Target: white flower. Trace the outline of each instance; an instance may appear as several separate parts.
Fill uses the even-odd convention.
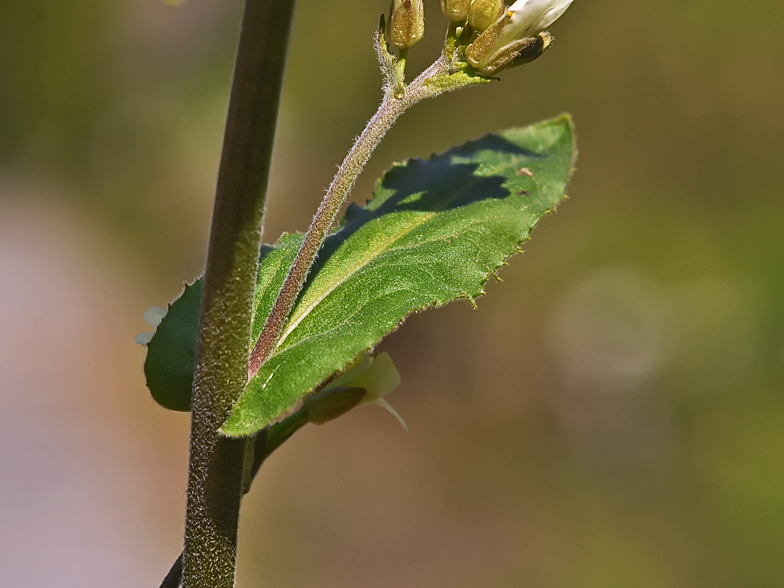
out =
[[[515,40],[534,36],[543,31],[562,15],[573,1],[571,0],[518,0],[506,11],[509,18],[503,30],[499,44],[504,45]]]
[[[530,62],[542,55],[552,43],[553,37],[544,30],[565,12],[573,0],[517,0],[505,13],[480,35],[466,49],[466,61],[483,75],[491,76],[505,68]]]

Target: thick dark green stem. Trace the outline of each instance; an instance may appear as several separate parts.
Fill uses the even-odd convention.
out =
[[[183,559],[183,555],[182,551],[170,569],[160,586],[160,588],[179,588],[182,583]]]
[[[187,588],[232,588],[234,584],[239,510],[242,489],[245,442],[221,437],[218,431],[247,382],[248,350],[262,221],[285,58],[295,0],[246,0],[233,80],[217,186],[206,266],[194,384],[183,571],[183,585]]]
[[[255,436],[253,443],[253,461],[249,473],[249,480],[244,489],[244,495],[248,492],[252,483],[266,459],[298,430],[309,422],[306,409],[301,410],[288,417],[281,422],[273,425],[271,430],[264,429]],[[178,588],[182,585],[183,567],[183,553],[180,553],[162,582],[159,588]]]

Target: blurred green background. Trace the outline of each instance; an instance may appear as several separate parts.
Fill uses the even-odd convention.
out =
[[[269,461],[243,508],[238,586],[549,588],[779,587],[784,585],[784,226],[784,10],[780,0],[577,1],[551,29],[558,41],[541,60],[503,74],[501,82],[418,105],[392,130],[356,187],[352,199],[362,202],[391,161],[434,153],[488,132],[572,112],[581,152],[567,202],[535,231],[533,240],[473,309],[465,303],[416,316],[381,345],[395,358],[404,382],[389,400],[408,422],[409,434],[377,407],[359,409],[334,423],[304,429]],[[0,15],[0,537],[0,567],[9,586],[156,586],[180,548],[187,462],[187,416],[157,408],[143,385],[144,349],[132,343],[147,308],[171,300],[202,268],[241,1],[4,0]],[[282,231],[304,230],[339,161],[381,98],[370,37],[388,0],[299,1],[285,85],[265,233],[271,243]],[[411,70],[419,70],[436,57],[446,24],[435,0],[426,0],[427,37],[411,51]]]

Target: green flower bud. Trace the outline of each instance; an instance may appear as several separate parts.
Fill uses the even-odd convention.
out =
[[[419,41],[424,35],[424,17],[423,0],[393,0],[390,17],[390,39],[393,44],[403,49],[411,47]]]
[[[533,42],[529,44],[518,52],[517,56],[513,60],[507,67],[514,67],[528,63],[538,58],[552,45],[554,38],[550,33],[545,31],[533,38]]]
[[[469,9],[473,0],[441,0],[441,7],[444,14],[452,23],[457,24],[465,23],[468,18]]]
[[[480,33],[484,31],[489,27],[503,15],[506,8],[504,0],[473,0],[468,17],[468,22],[474,30]]]

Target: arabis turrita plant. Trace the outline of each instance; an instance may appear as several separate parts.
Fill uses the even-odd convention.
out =
[[[521,247],[540,218],[561,202],[576,154],[571,122],[567,116],[481,138],[433,157],[394,165],[378,183],[372,199],[363,207],[350,204],[340,225],[335,222],[357,178],[386,132],[407,109],[423,100],[466,87],[492,83],[500,71],[538,59],[554,42],[546,29],[566,11],[572,0],[520,0],[508,6],[501,0],[440,0],[449,23],[442,53],[434,63],[409,82],[406,72],[407,53],[426,33],[422,0],[394,0],[388,21],[382,15],[374,40],[384,84],[381,104],[346,156],[305,234],[284,234],[275,245],[261,245],[261,228],[275,119],[294,0],[246,0],[205,273],[165,310],[156,308],[145,316],[157,330],[136,340],[149,348],[144,370],[152,397],[166,408],[192,412],[191,447],[184,551],[161,586],[193,588],[232,588],[234,581],[239,502],[265,459],[302,426],[327,423],[362,404],[380,404],[395,413],[384,399],[401,381],[388,353],[375,354],[376,344],[412,313],[460,299],[474,303],[484,292],[484,285]]]

